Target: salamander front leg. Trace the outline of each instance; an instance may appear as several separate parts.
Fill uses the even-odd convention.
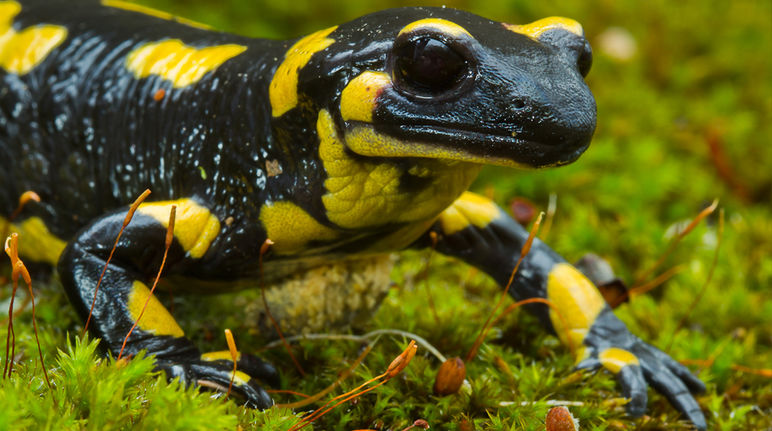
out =
[[[704,384],[683,366],[658,349],[635,337],[614,314],[592,282],[542,242],[535,238],[529,253],[523,260],[510,289],[510,294],[517,300],[537,297],[549,299],[559,313],[543,304],[534,304],[527,306],[565,345],[572,346],[578,367],[591,369],[603,367],[617,376],[625,396],[630,399],[626,409],[632,416],[641,416],[645,411],[648,384],[661,393],[700,430],[706,429],[705,418],[692,394],[706,390]],[[445,254],[456,256],[486,272],[502,286],[506,286],[528,235],[526,231],[491,201],[479,195],[465,193],[446,210],[432,229],[438,236],[437,250]],[[424,238],[417,245],[429,245],[428,238]]]
[[[170,378],[178,378],[185,383],[227,388],[232,378],[234,391],[244,397],[249,406],[265,409],[273,404],[271,399],[257,381],[276,382],[276,371],[269,365],[254,357],[243,355],[238,364],[240,370],[233,376],[233,365],[229,358],[215,357],[201,353],[185,335],[182,329],[168,311],[155,296],[150,294],[149,285],[158,269],[163,255],[166,230],[163,220],[168,220],[170,204],[154,203],[141,206],[122,236],[97,292],[96,286],[115,238],[127,212],[117,212],[97,220],[80,233],[76,240],[67,246],[59,261],[59,273],[69,298],[84,321],[88,318],[93,302],[89,327],[91,334],[101,339],[104,347],[117,357],[132,325],[138,324],[127,341],[123,351],[124,356],[133,355],[143,350],[154,356],[158,369],[164,370]],[[199,213],[190,212],[192,203],[178,202],[175,240],[170,250],[165,273],[179,270],[201,258],[208,246],[207,235],[216,235],[220,224],[214,225],[208,212],[198,205]],[[146,310],[139,321],[141,311],[147,302]]]

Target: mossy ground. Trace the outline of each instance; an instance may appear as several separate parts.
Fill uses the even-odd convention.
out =
[[[545,240],[571,261],[592,250],[608,259],[620,276],[630,283],[667,248],[672,227],[694,216],[707,203],[718,197],[727,217],[714,277],[695,308],[687,309],[706,281],[717,240],[717,221],[714,216],[684,240],[665,266],[681,265],[683,270],[663,286],[617,309],[632,331],[682,361],[713,360],[709,365],[692,367],[708,385],[707,393],[698,397],[713,430],[772,428],[772,379],[736,369],[740,365],[762,370],[772,365],[772,67],[772,3],[765,1],[705,2],[634,1],[552,2],[490,0],[446,3],[502,21],[526,22],[548,15],[568,15],[582,22],[595,49],[595,61],[588,80],[598,100],[598,128],[592,148],[575,164],[557,170],[526,172],[486,169],[474,187],[505,205],[514,196],[525,196],[544,209],[551,193],[557,195],[557,212]],[[315,429],[336,430],[371,428],[399,430],[421,417],[436,429],[541,429],[550,399],[579,403],[570,409],[586,429],[686,429],[665,399],[650,390],[649,416],[633,420],[625,416],[613,378],[605,372],[574,374],[570,355],[526,313],[515,312],[498,324],[467,371],[469,385],[456,395],[438,399],[431,390],[439,363],[422,348],[405,372],[377,390],[335,410],[315,424]],[[94,344],[76,342],[81,327],[58,285],[36,285],[38,321],[45,360],[56,389],[51,393],[44,382],[32,334],[30,306],[16,316],[16,366],[12,377],[0,382],[0,429],[236,429],[288,429],[297,419],[290,410],[249,411],[207,393],[186,390],[151,373],[151,361],[138,358],[119,366],[94,354]],[[409,253],[394,272],[395,287],[370,324],[356,331],[391,328],[414,332],[426,338],[446,356],[463,356],[495,303],[499,291],[487,278],[451,261],[435,255],[428,279],[440,322],[434,320],[420,276],[427,253]],[[290,37],[397,4],[384,0],[370,2],[301,0],[291,2],[234,0],[228,2],[163,0],[153,5],[228,30],[256,36]],[[308,376],[300,377],[281,348],[260,353],[281,367],[283,387],[311,394],[330,384],[357,357],[362,345],[347,341],[303,341],[297,351]],[[246,330],[227,296],[205,312],[176,299],[182,323],[206,349],[224,349],[222,327],[231,327],[242,350],[255,350],[263,343]],[[408,340],[385,335],[342,387],[349,389],[384,370]],[[635,43],[635,52],[627,61],[613,54],[612,42],[627,39]],[[0,290],[0,309],[7,310],[10,288]],[[277,395],[279,402],[295,401],[291,396]],[[684,327],[676,330],[680,320],[687,315]]]

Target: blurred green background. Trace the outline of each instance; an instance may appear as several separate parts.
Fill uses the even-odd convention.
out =
[[[618,313],[635,333],[689,364],[708,385],[708,392],[697,399],[709,415],[710,429],[770,429],[772,425],[772,378],[762,375],[772,361],[772,1],[524,1],[483,0],[420,4],[461,8],[498,21],[525,23],[556,14],[580,20],[594,49],[594,64],[587,80],[598,102],[598,128],[591,148],[572,166],[532,172],[487,167],[474,187],[506,207],[514,197],[525,197],[544,210],[552,194],[556,197],[556,214],[543,238],[571,262],[591,251],[605,257],[630,285],[666,250],[675,232],[715,198],[725,212],[724,235],[719,236],[717,212],[687,237],[657,273],[676,266],[681,271],[667,283],[619,308]],[[419,353],[403,377],[326,416],[315,429],[401,429],[420,417],[428,420],[435,429],[542,429],[549,398],[582,402],[571,411],[590,429],[644,429],[685,428],[667,402],[650,391],[650,417],[631,421],[612,399],[619,395],[612,379],[604,373],[575,379],[569,354],[522,312],[506,319],[468,370],[469,388],[456,397],[433,398],[430,388],[439,363]],[[57,398],[69,407],[43,408],[48,401],[35,359],[28,310],[20,314],[16,331],[21,344],[18,376],[0,389],[0,424],[17,424],[16,428],[120,429],[134,428],[194,429],[219,428],[288,429],[290,411],[246,412],[229,403],[217,404],[205,397],[175,392],[159,380],[119,377],[130,371],[113,367],[97,380],[122,381],[126,392],[104,383],[101,389],[92,381],[94,358],[81,350],[82,381],[72,376],[77,359],[60,357],[53,373],[63,378]],[[441,325],[431,318],[420,281],[426,255],[414,253],[401,261],[393,276],[398,286],[366,329],[397,328],[420,333],[448,356],[463,355],[492,307],[497,290],[489,281],[446,259],[433,257],[429,279]],[[228,31],[256,37],[293,38],[384,8],[419,4],[415,2],[357,1],[146,0],[142,3]],[[297,376],[283,351],[264,352],[284,373],[283,387],[313,394],[330,383],[357,355],[356,345],[304,342],[301,357],[313,377]],[[206,348],[219,349],[224,345],[219,327],[228,323],[244,346],[255,342],[233,309],[203,312],[179,302],[176,314]],[[63,329],[77,330],[79,323],[56,287],[39,292],[39,317],[47,363],[51,364],[66,341]],[[382,340],[346,387],[351,388],[385,367],[404,344]],[[720,236],[720,252],[710,284],[706,285]],[[500,368],[498,357],[512,369]]]

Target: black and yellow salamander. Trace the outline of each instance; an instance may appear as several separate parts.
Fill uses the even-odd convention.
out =
[[[90,329],[114,355],[149,297],[149,308],[126,344],[128,355],[144,349],[155,356],[158,368],[189,383],[202,379],[228,386],[233,366],[220,354],[201,353],[147,286],[160,265],[171,205],[178,213],[164,278],[179,292],[256,286],[261,245],[270,237],[274,244],[263,259],[266,282],[276,287],[323,267],[372,269],[384,262],[377,257],[410,247],[427,247],[436,234],[438,250],[480,268],[504,287],[528,233],[489,199],[465,191],[483,164],[536,168],[572,163],[588,146],[596,123],[595,102],[583,79],[591,65],[591,50],[577,21],[551,17],[526,25],[501,24],[456,9],[410,8],[382,11],[293,40],[274,41],[234,36],[116,0],[0,0],[0,215],[20,236],[25,259],[56,265],[67,295],[85,321],[95,300]],[[566,344],[574,344],[578,368],[606,368],[617,376],[632,416],[645,412],[648,384],[658,390],[699,429],[706,429],[705,417],[692,395],[705,385],[672,358],[631,334],[606,304],[594,284],[538,239],[517,272],[511,292],[514,298],[548,298],[565,318],[539,303],[529,309]],[[267,408],[273,401],[256,381],[275,382],[275,369],[255,357],[242,354],[234,385],[252,407]],[[131,202],[147,187],[153,199],[141,205],[123,234],[95,298],[95,286]],[[313,292],[274,296],[273,305],[281,315],[282,297],[297,304],[314,300]],[[23,192],[35,190],[42,201],[29,203],[15,219],[9,220]],[[339,314],[353,314],[353,300]],[[373,288],[365,293],[375,298],[384,292]]]

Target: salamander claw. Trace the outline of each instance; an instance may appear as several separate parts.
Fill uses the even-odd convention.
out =
[[[636,350],[644,375],[651,386],[667,398],[671,404],[687,418],[698,430],[704,430],[708,427],[703,413],[692,393],[695,392],[703,392],[705,388],[704,384],[695,377],[684,367],[673,360],[662,351],[639,340]]]
[[[647,393],[648,385],[635,356],[624,350],[616,348],[605,349],[600,355],[594,348],[588,348],[587,357],[576,365],[576,369],[595,370],[604,367],[615,375],[621,387],[624,397],[629,399],[626,409],[630,416],[639,417],[645,413],[648,398]]]
[[[616,376],[622,390],[623,395],[630,400],[626,406],[626,410],[629,415],[633,417],[640,417],[645,413],[648,399],[647,391],[648,386],[640,366],[633,365],[623,367]]]
[[[705,430],[707,426],[702,410],[692,394],[705,391],[705,385],[685,367],[660,350],[642,341],[630,333],[621,321],[606,307],[596,319],[584,340],[585,356],[578,364],[578,368],[594,369],[600,365],[612,372],[617,378],[624,394],[630,401],[627,406],[628,413],[632,416],[641,416],[645,411],[647,396],[647,385],[651,386],[660,393],[699,430]]]
[[[198,359],[181,361],[157,360],[157,369],[165,371],[170,379],[177,378],[186,385],[194,384],[222,391],[227,391],[233,379],[232,392],[244,399],[247,407],[259,409],[267,409],[273,405],[273,401],[269,394],[259,385],[258,378],[241,371],[237,371],[234,377],[232,361],[226,360],[207,361]],[[273,367],[258,359],[260,365],[251,368],[264,376],[276,375]],[[237,365],[241,365],[245,358],[243,356]],[[248,364],[244,364],[246,369],[250,368]],[[269,371],[265,366],[270,367]]]

